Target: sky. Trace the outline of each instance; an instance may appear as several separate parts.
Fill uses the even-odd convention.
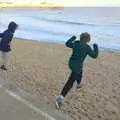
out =
[[[120,0],[0,0],[0,2],[5,2],[6,1],[7,2],[12,1],[18,4],[29,4],[30,3],[35,4],[45,1],[49,3],[54,3],[58,5],[69,6],[120,6]]]

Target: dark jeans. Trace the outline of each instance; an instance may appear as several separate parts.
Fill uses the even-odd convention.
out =
[[[71,73],[69,78],[64,87],[61,93],[61,95],[65,97],[72,87],[75,81],[77,81],[77,84],[80,84],[81,83],[82,75],[82,71],[79,73],[71,72],[73,73]]]

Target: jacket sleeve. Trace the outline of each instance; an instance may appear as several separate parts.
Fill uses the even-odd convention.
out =
[[[74,42],[73,42],[76,38],[76,36],[72,36],[65,44],[67,47],[72,48],[73,48],[73,46]]]
[[[87,49],[87,53],[90,57],[95,58],[99,57],[98,56],[98,48],[97,44],[94,44],[93,47],[95,49],[92,49],[88,44]]]
[[[12,34],[8,36],[8,42],[10,43],[12,41],[13,35]]]
[[[0,38],[4,37],[3,36],[3,33],[0,33]]]
[[[14,34],[10,34],[6,33],[5,35],[4,33],[3,39],[7,42],[5,43],[10,43],[12,41],[13,35]]]

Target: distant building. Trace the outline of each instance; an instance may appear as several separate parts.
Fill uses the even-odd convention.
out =
[[[0,0],[0,7],[13,7],[13,4],[14,0]]]
[[[45,0],[41,1],[33,0],[25,0],[23,3],[23,0],[0,0],[0,7],[52,7],[56,8],[61,6],[58,6],[54,3],[50,2],[48,2]]]
[[[13,4],[13,2],[0,2],[0,4]]]
[[[0,0],[0,4],[13,4],[14,0]]]

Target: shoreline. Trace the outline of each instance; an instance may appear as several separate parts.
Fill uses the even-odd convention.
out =
[[[43,6],[45,5],[39,6],[26,6],[22,5],[24,6],[20,5],[22,6],[4,6],[6,7],[0,6],[0,8],[61,8],[59,9],[64,8],[68,8],[75,7],[88,8],[119,8],[119,6],[53,6],[55,5],[51,6]]]
[[[37,40],[33,40],[29,39],[19,38],[15,37],[14,39],[16,39],[26,41],[31,41],[41,43],[39,42],[44,43],[54,44],[65,45],[65,42],[52,42],[52,40],[50,41],[51,40],[47,41],[41,40],[42,41]],[[98,46],[101,52],[102,51],[111,52],[120,53],[120,50],[117,49],[107,48],[100,47]]]
[[[57,10],[57,9],[64,9],[65,7],[62,7],[62,6],[44,6],[44,5],[43,6],[5,6],[5,7],[2,7],[0,6],[0,9],[28,9],[28,8],[31,8],[32,9],[32,8],[35,9],[36,8],[37,9],[37,8],[48,8],[49,9],[49,8],[54,10]],[[66,8],[67,8],[67,7]]]

